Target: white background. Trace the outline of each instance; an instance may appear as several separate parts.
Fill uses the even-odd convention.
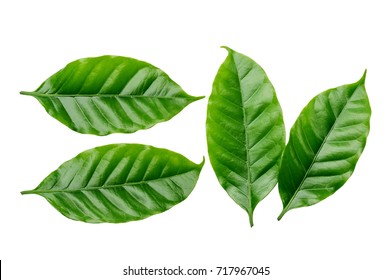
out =
[[[385,1],[168,1],[14,1],[0,2],[0,120],[1,124],[0,167],[0,258],[2,262],[2,275],[6,280],[21,279],[131,279],[122,275],[122,269],[128,266],[204,268],[213,269],[217,266],[271,266],[271,275],[263,279],[391,279],[390,174],[390,136],[391,96],[389,84],[391,77],[391,10]],[[371,130],[366,147],[352,177],[335,195],[316,205],[291,211],[278,223],[276,219],[282,208],[277,188],[257,207],[254,218],[255,226],[250,229],[246,213],[230,199],[219,185],[207,160],[196,187],[187,200],[166,212],[141,221],[122,224],[87,224],[66,219],[39,196],[21,196],[20,191],[34,188],[52,171],[62,163],[84,150],[104,144],[123,142],[148,144],[173,150],[198,163],[207,153],[205,136],[206,98],[190,105],[170,121],[133,134],[102,137],[75,133],[49,116],[34,98],[17,94],[22,90],[34,90],[49,76],[75,59],[108,54],[128,56],[150,62],[166,72],[190,94],[209,96],[214,75],[228,53],[220,45],[226,45],[251,57],[264,68],[275,87],[283,109],[286,126],[288,131],[301,110],[313,96],[329,88],[357,81],[368,68],[366,86],[372,108]],[[218,276],[214,274],[196,279],[237,279],[236,277]],[[254,276],[247,279],[263,278]]]

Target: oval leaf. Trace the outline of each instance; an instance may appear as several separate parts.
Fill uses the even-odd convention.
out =
[[[212,92],[208,104],[206,128],[207,132],[208,149],[210,160],[221,186],[225,189],[232,199],[248,213],[251,227],[253,223],[253,212],[256,206],[276,185],[280,160],[285,144],[285,132],[282,113],[275,91],[264,70],[256,63],[248,57],[227,48],[228,56],[219,69],[213,84]]]
[[[197,165],[181,155],[168,150],[137,144],[113,144],[96,148],[85,151],[63,164],[46,178],[42,182],[36,189],[22,192],[22,194],[38,194],[47,199],[49,203],[65,216],[71,219],[92,223],[100,223],[104,222],[117,223],[139,220],[165,211],[187,198],[193,189],[198,179],[203,163]]]
[[[336,192],[348,179],[352,174],[356,164],[364,148],[369,131],[371,110],[364,84],[365,80],[365,72],[364,75],[358,82],[328,90],[313,98],[301,113],[290,131],[290,137],[283,156],[279,177],[279,190],[284,208],[278,219],[282,218],[286,212],[292,209],[312,205],[321,201]]]
[[[105,135],[112,133],[130,133],[142,129],[146,129],[160,122],[167,121],[177,114],[190,103],[204,97],[194,97],[187,94],[161,70],[148,63],[131,58],[118,56],[103,56],[92,58],[86,58],[74,61],[48,79],[35,92],[21,92],[21,94],[35,96],[50,115],[75,131],[88,134]]]

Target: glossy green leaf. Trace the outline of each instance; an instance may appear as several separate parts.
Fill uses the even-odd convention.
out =
[[[203,97],[194,97],[187,94],[161,70],[148,63],[131,58],[116,56],[102,56],[93,58],[86,58],[74,61],[48,79],[35,92],[21,92],[22,94],[34,96],[43,106],[49,114],[70,128],[81,133],[100,135],[106,135],[112,133],[130,133],[142,129],[146,129],[160,122],[167,121],[177,114],[186,106]]]
[[[371,109],[365,87],[365,72],[364,75],[358,82],[327,90],[313,98],[301,113],[290,131],[290,137],[283,156],[279,177],[279,190],[283,205],[283,210],[278,219],[282,218],[286,212],[292,209],[312,205],[321,201],[336,192],[348,179],[352,174],[356,164],[365,146],[370,127]]]
[[[181,155],[168,150],[137,144],[114,144],[95,148],[85,151],[63,164],[46,178],[42,182],[38,187],[33,190],[21,192],[24,194],[38,194],[47,199],[49,203],[65,216],[71,219],[92,223],[99,223],[103,222],[118,223],[143,219],[165,211],[187,198],[193,189],[198,179],[203,163],[197,165]]]
[[[248,213],[251,227],[253,224],[253,213],[256,206],[276,185],[280,160],[285,144],[285,132],[282,113],[275,91],[265,72],[258,64],[248,57],[227,48],[228,56],[219,69],[214,81],[212,92],[208,104],[206,127],[209,157],[220,184],[234,201]]]

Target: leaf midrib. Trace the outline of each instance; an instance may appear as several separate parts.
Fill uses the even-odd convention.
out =
[[[235,59],[234,55],[231,53],[235,66],[235,70],[238,84],[239,88],[241,101],[242,105],[243,121],[245,136],[245,140],[246,160],[247,176],[247,180],[246,185],[247,183],[248,201],[248,207],[249,205],[248,212],[250,225],[252,228],[253,224],[253,215],[252,198],[251,169],[250,171],[251,165],[250,167],[249,142],[247,128],[247,121],[245,107],[245,103],[243,99],[242,93],[242,89],[241,80],[239,76],[238,70],[238,66]]]
[[[195,97],[191,96],[155,96],[135,95],[131,95],[109,94],[64,94],[50,93],[30,92],[23,91],[19,94],[36,97],[58,98],[63,97],[76,97],[81,98],[85,97],[94,98],[128,98],[143,98],[164,99],[175,99],[198,100],[204,98],[204,96],[199,96]]]
[[[195,168],[183,173],[151,180],[142,180],[144,181],[126,183],[120,184],[108,185],[104,185],[102,186],[79,189],[70,189],[52,190],[54,189],[44,190],[35,189],[33,190],[23,191],[20,193],[25,194],[35,194],[56,193],[72,193],[77,192],[92,191],[96,191],[104,189],[124,188],[127,187],[135,187],[140,185],[145,184],[162,181],[180,176],[182,176],[197,170],[199,169]]]
[[[278,220],[280,220],[285,213],[290,210],[290,207],[297,195],[301,190],[303,184],[312,168],[318,157],[329,137],[334,128],[338,121],[338,120],[345,110],[348,104],[356,92],[358,88],[362,84],[358,84],[355,89],[353,93],[348,99],[345,105],[342,110],[336,118],[333,124],[323,141],[315,155],[310,165],[302,179],[298,187],[286,206],[284,208],[280,215],[279,214]]]

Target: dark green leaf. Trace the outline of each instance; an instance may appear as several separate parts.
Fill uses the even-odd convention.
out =
[[[358,82],[328,90],[314,97],[301,113],[290,131],[290,137],[283,156],[279,177],[279,190],[284,208],[278,219],[282,218],[287,211],[295,208],[313,205],[333,194],[345,183],[352,174],[356,164],[365,146],[367,137],[369,133],[371,109],[364,84],[365,80],[365,72],[364,75]]]
[[[225,189],[232,199],[248,213],[251,226],[253,225],[253,212],[256,206],[276,185],[280,160],[285,144],[285,133],[282,112],[273,87],[266,74],[262,68],[248,57],[227,48],[228,56],[220,68],[213,83],[212,93],[209,99],[206,125],[209,157],[220,184]]]
[[[36,189],[22,192],[22,194],[38,194],[47,199],[49,203],[65,216],[75,220],[93,223],[107,222],[112,223],[118,223],[143,219],[155,214],[163,212],[186,199],[193,189],[198,179],[203,163],[197,165],[181,155],[168,150],[137,144],[115,144],[99,147],[85,151],[63,164],[46,178],[42,182]]]
[[[105,135],[112,133],[130,133],[142,129],[146,129],[160,122],[169,120],[189,104],[203,97],[194,97],[187,94],[161,70],[148,63],[131,58],[116,56],[102,56],[93,58],[84,58],[71,63],[48,79],[35,92],[21,92],[22,94],[34,96],[43,106],[50,115],[77,132],[90,134]]]

